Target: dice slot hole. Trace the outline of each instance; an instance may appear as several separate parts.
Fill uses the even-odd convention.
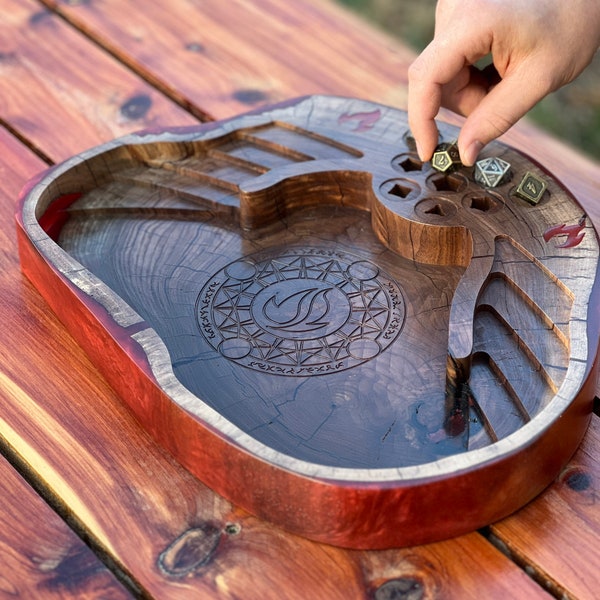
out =
[[[465,178],[459,174],[451,174],[445,175],[441,174],[433,177],[430,180],[431,185],[438,191],[447,191],[458,192],[463,190],[467,187],[467,182]]]
[[[465,195],[462,200],[462,206],[466,209],[479,213],[488,213],[495,212],[502,209],[504,205],[504,202],[501,195],[489,191],[485,193],[479,192],[472,192]]]
[[[488,212],[496,207],[496,203],[494,199],[489,196],[475,196],[470,199],[470,209],[477,210],[483,212]]]
[[[416,215],[426,222],[435,223],[442,221],[446,222],[457,214],[457,206],[449,200],[442,198],[425,198],[417,203],[415,207]]]
[[[412,191],[410,187],[404,186],[398,183],[397,183],[392,186],[388,192],[391,195],[402,198],[406,198],[410,193]]]
[[[421,171],[423,163],[415,158],[410,157],[406,157],[406,158],[398,163],[403,170],[407,172],[417,171]]]
[[[413,153],[405,153],[394,157],[391,162],[391,166],[397,171],[402,172],[411,172],[422,171],[423,163],[424,162],[420,161],[417,155]]]
[[[431,215],[435,215],[443,217],[447,216],[441,204],[436,204],[431,207],[425,210],[425,214]]]
[[[391,179],[382,183],[379,188],[380,192],[383,196],[387,197],[388,201],[407,200],[415,199],[419,196],[420,190],[420,186],[415,181],[399,178],[397,179]]]

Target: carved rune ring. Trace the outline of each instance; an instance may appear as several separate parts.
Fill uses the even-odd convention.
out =
[[[251,369],[287,376],[314,376],[347,369],[374,358],[395,340],[404,323],[405,305],[399,285],[372,263],[339,251],[311,248],[271,253],[242,259],[229,265],[214,275],[203,288],[198,298],[196,312],[198,325],[205,338],[222,356]]]

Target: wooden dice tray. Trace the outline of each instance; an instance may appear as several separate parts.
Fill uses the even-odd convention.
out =
[[[145,427],[167,449],[202,481],[240,506],[291,531],[326,543],[361,548],[381,548],[422,543],[457,535],[500,519],[529,501],[554,479],[581,441],[591,413],[599,332],[597,315],[589,310],[597,302],[598,238],[579,204],[548,172],[515,150],[494,142],[481,157],[497,156],[511,164],[511,180],[491,190],[478,184],[467,167],[445,175],[418,160],[403,111],[352,99],[316,96],[304,98],[219,123],[132,135],[83,153],[46,172],[25,191],[17,216],[22,268]],[[517,185],[527,171],[546,181],[548,190],[535,206],[514,195]],[[442,140],[456,139],[457,130],[440,122]],[[466,372],[451,372],[458,363]]]

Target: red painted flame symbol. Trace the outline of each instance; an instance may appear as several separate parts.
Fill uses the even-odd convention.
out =
[[[580,244],[585,235],[586,215],[583,215],[577,224],[567,226],[566,224],[557,225],[549,228],[543,235],[544,240],[547,242],[551,239],[558,236],[565,235],[567,240],[559,244],[555,244],[557,248],[571,248]]]
[[[273,327],[293,334],[294,333],[313,331],[329,325],[328,321],[323,321],[330,311],[330,303],[327,297],[328,289],[308,288],[290,295],[278,301],[276,296],[272,296],[264,305],[263,313],[266,318],[277,326]]]
[[[349,113],[342,114],[338,119],[338,123],[341,124],[352,121],[357,121],[357,124],[353,131],[362,132],[372,129],[381,116],[381,111],[378,109],[370,112],[359,112],[351,114]]]

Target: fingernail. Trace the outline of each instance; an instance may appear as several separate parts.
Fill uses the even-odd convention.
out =
[[[480,141],[476,140],[470,144],[464,153],[464,155],[461,155],[461,162],[466,166],[472,166],[475,162],[479,154],[484,146]]]

